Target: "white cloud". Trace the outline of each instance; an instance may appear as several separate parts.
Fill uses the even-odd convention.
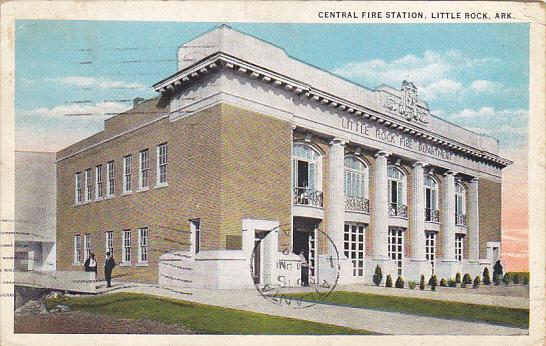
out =
[[[103,89],[146,89],[147,87],[140,83],[129,83],[125,82],[106,79],[100,79],[92,77],[80,76],[69,76],[71,77],[57,78],[51,79],[58,83],[80,87],[87,87]]]
[[[107,117],[111,116],[115,113],[119,113],[128,110],[129,108],[126,104],[115,102],[99,102],[94,104],[73,104],[61,105],[50,108],[43,107],[19,112],[21,115],[32,116],[53,117],[57,118],[82,116]]]
[[[470,89],[476,92],[486,93],[490,93],[493,92],[501,87],[499,83],[486,80],[474,80],[470,85]]]
[[[426,100],[432,100],[436,98],[441,95],[450,95],[455,94],[463,90],[462,84],[456,81],[448,79],[444,79],[437,81],[419,89],[419,93],[421,97],[422,97]]]

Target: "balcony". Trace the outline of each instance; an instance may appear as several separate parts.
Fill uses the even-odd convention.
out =
[[[425,221],[428,222],[434,222],[439,223],[440,219],[440,213],[438,209],[425,208]]]
[[[457,226],[461,226],[466,227],[467,225],[467,218],[465,214],[456,214],[455,217],[456,215],[455,221],[456,219],[456,224]]]
[[[407,209],[407,205],[394,203],[389,203],[388,206],[388,212],[389,216],[396,217],[398,217],[407,219],[408,218]]]
[[[316,207],[323,208],[323,192],[302,187],[295,187],[294,190],[294,199],[293,201],[294,205],[300,205]]]
[[[363,213],[369,214],[369,200],[366,198],[361,197],[357,196],[346,196],[345,199],[345,210],[350,211],[365,212]]]

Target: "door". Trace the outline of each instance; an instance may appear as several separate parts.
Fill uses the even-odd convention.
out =
[[[252,273],[254,284],[259,284],[263,283],[262,277],[263,275],[262,271],[263,265],[264,239],[268,232],[260,231],[255,231],[254,245],[252,267]]]

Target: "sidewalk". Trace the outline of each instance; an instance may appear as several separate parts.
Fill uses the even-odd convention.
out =
[[[319,304],[306,308],[300,309],[284,305],[278,306],[266,300],[255,290],[208,290],[204,289],[162,288],[156,285],[132,284],[118,284],[107,291],[102,287],[99,291],[103,293],[130,292],[148,294],[217,306],[304,320],[366,330],[383,334],[412,335],[527,335],[529,330],[524,329],[492,325],[489,324],[424,317],[405,314]]]
[[[529,298],[523,297],[504,296],[494,295],[488,295],[481,293],[473,293],[473,288],[461,289],[449,289],[441,287],[437,287],[437,291],[432,291],[428,288],[422,291],[417,288],[413,289],[401,289],[372,286],[367,286],[359,284],[337,286],[336,290],[383,295],[426,299],[448,301],[482,305],[503,307],[512,308],[529,309],[530,305]],[[453,290],[451,293],[449,290]],[[463,292],[458,290],[464,290]]]

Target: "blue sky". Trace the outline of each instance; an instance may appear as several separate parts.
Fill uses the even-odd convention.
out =
[[[479,132],[486,133],[500,140],[501,148],[525,147],[527,141],[529,28],[527,24],[254,24],[225,23],[284,48],[289,55],[371,88],[383,83],[398,87],[403,79],[412,80],[417,86],[420,97],[427,101],[433,113],[445,119]],[[128,109],[132,98],[139,96],[147,98],[157,95],[149,86],[176,71],[177,46],[222,23],[127,22],[83,21],[41,21],[19,20],[16,25],[16,146],[20,149],[57,150],[102,129],[104,119],[112,114]],[[72,117],[65,114],[81,114]]]

